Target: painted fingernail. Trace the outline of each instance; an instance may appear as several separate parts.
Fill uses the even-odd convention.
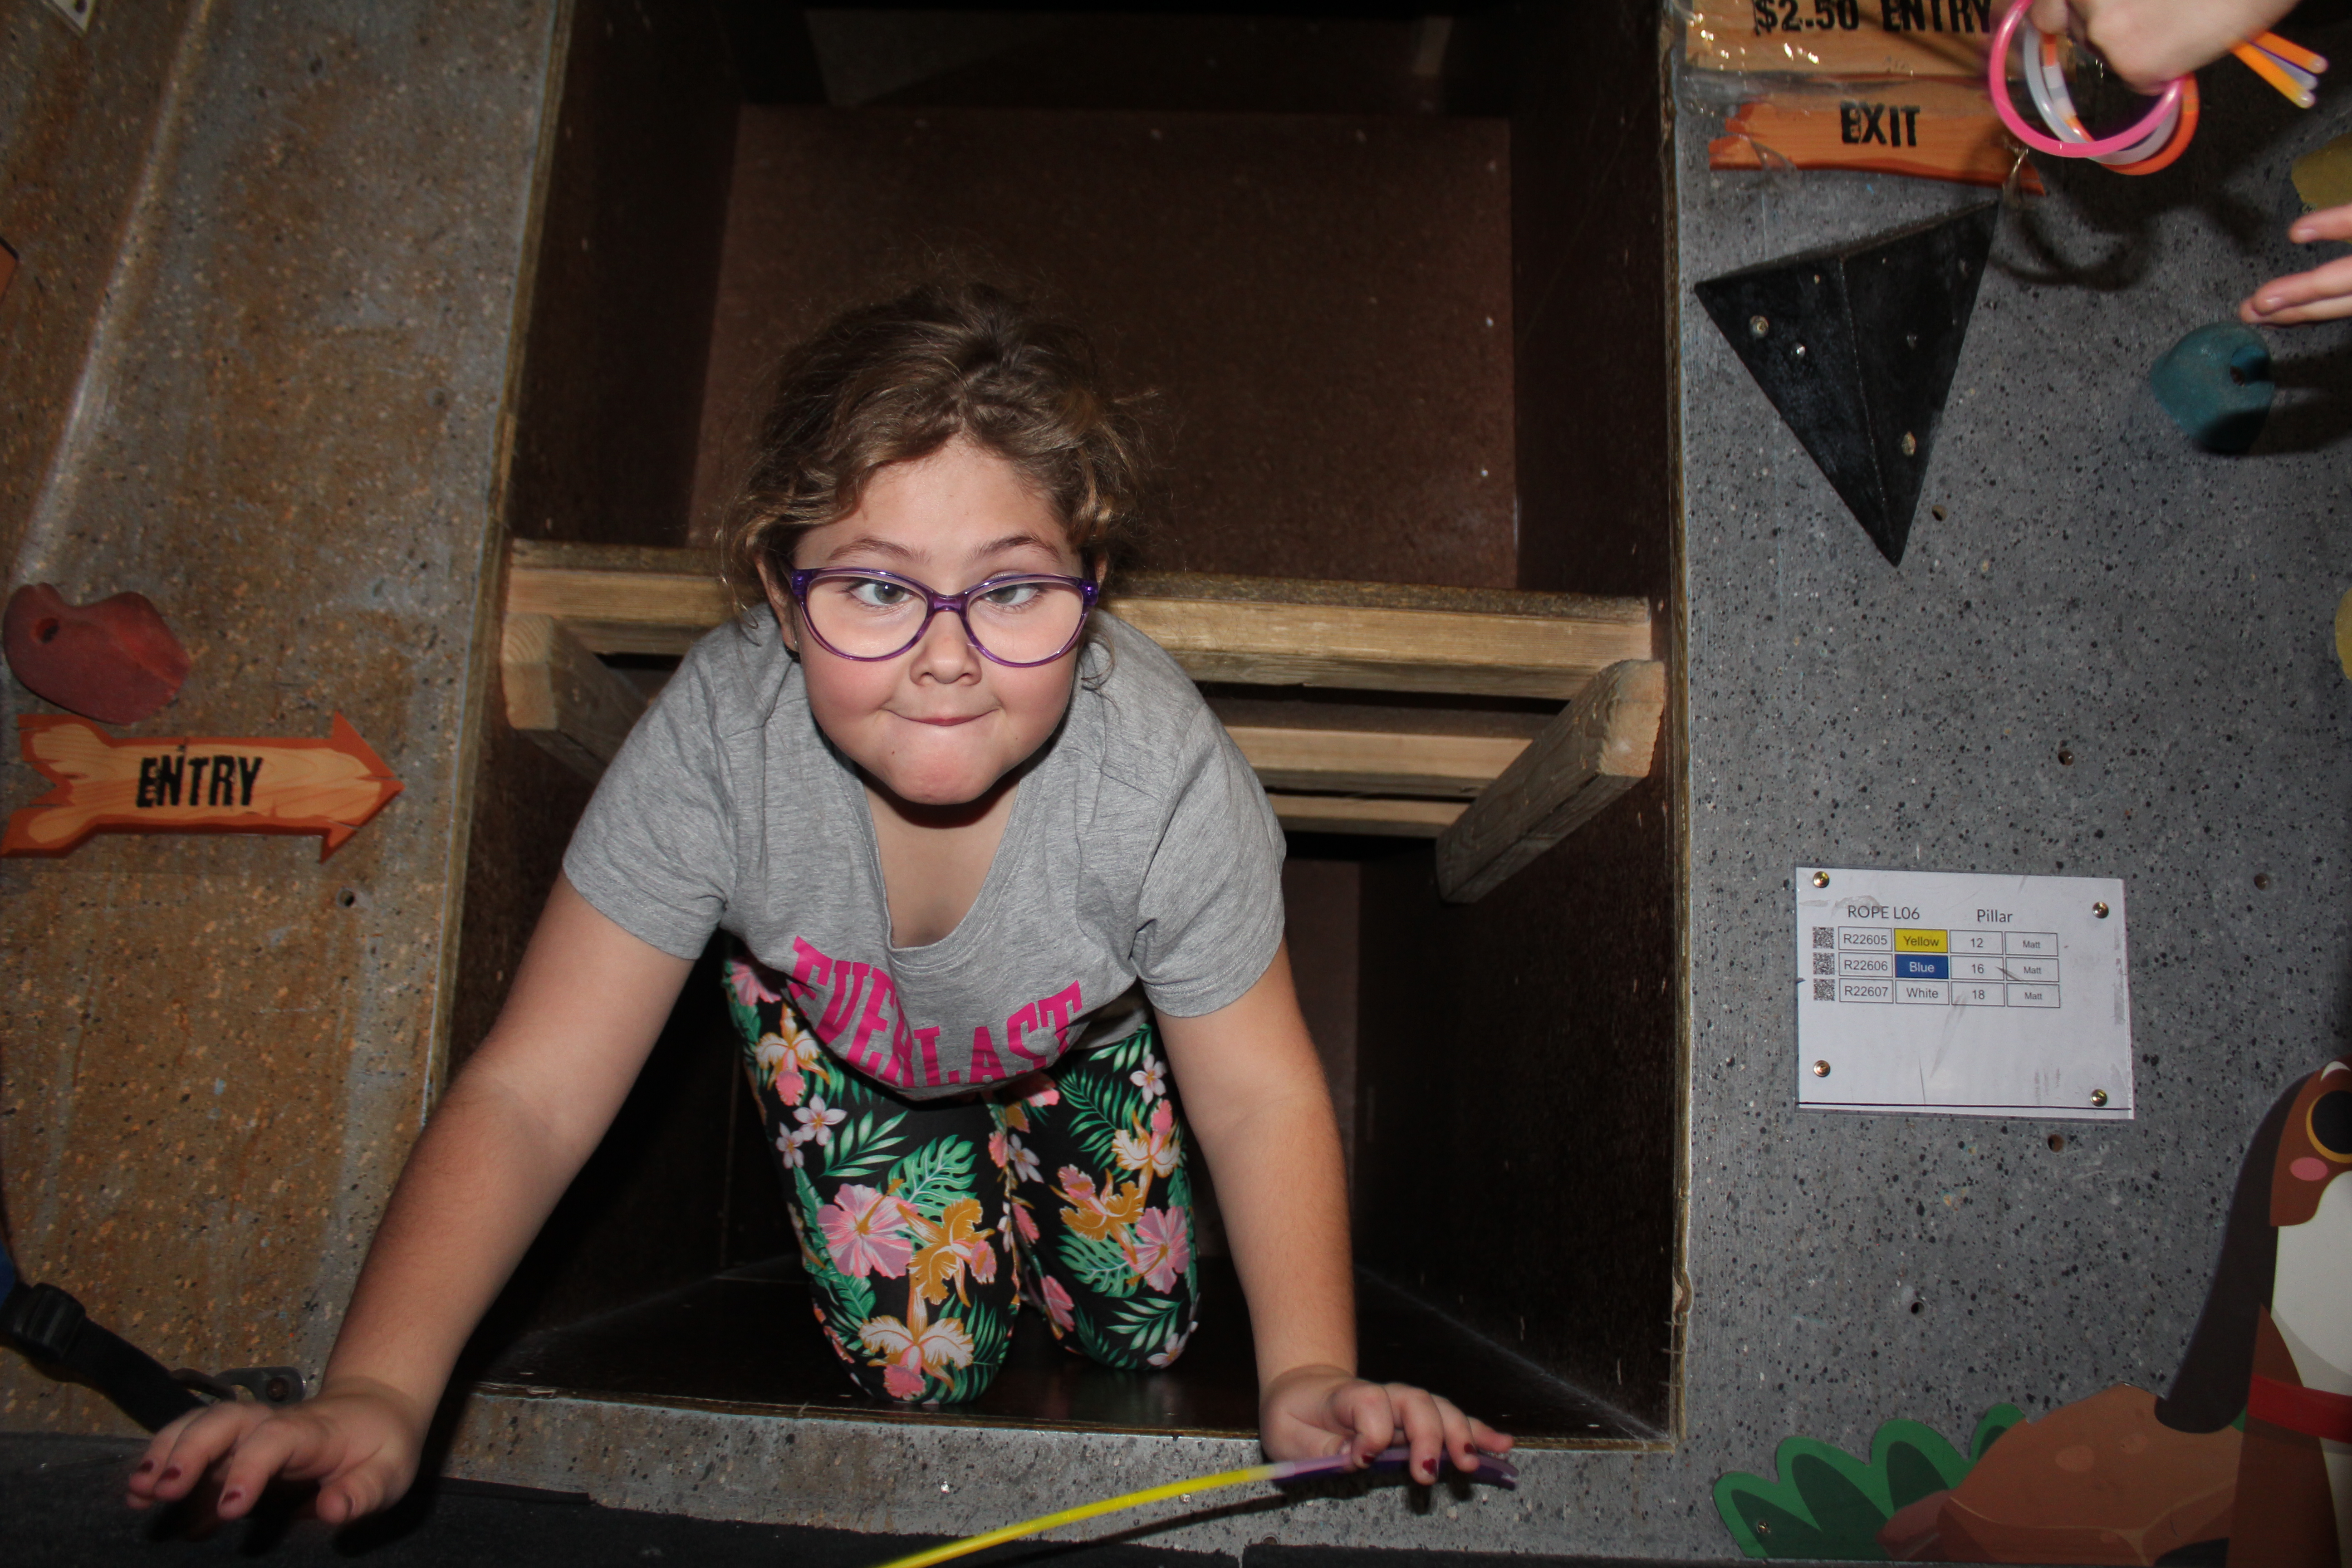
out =
[[[152,1459],[142,1459],[134,1471],[135,1474],[144,1474],[155,1468]]]
[[[182,1473],[180,1468],[175,1466],[163,1470],[158,1480],[166,1482],[178,1479]]]
[[[230,1506],[241,1500],[244,1495],[240,1489],[230,1489],[222,1494],[220,1502],[223,1507]]]

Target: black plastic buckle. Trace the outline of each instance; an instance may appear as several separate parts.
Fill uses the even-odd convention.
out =
[[[74,1297],[56,1286],[45,1284],[11,1291],[4,1307],[0,1307],[0,1327],[22,1344],[27,1352],[38,1359],[56,1363],[68,1361],[72,1343],[87,1319],[86,1310]]]

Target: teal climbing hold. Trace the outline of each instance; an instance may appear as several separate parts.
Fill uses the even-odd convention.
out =
[[[2262,337],[2249,326],[2232,322],[2210,325],[2188,333],[2159,358],[2150,371],[2150,384],[2156,397],[2179,427],[2200,447],[2215,453],[2237,454],[2246,452],[2260,434],[2274,397],[2271,354]]]

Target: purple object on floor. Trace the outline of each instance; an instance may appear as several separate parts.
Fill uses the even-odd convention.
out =
[[[1306,1460],[1289,1461],[1274,1467],[1276,1473],[1269,1479],[1277,1484],[1350,1474],[1345,1453]],[[1470,1479],[1515,1489],[1517,1471],[1507,1459],[1482,1454],[1476,1466],[1468,1472],[1453,1471]],[[1406,1468],[1410,1461],[1410,1447],[1398,1445],[1384,1451],[1365,1467],[1364,1473],[1379,1470]]]

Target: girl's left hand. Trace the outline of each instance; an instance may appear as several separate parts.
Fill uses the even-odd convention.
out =
[[[2240,306],[2240,320],[2255,325],[2281,325],[2332,320],[2352,315],[2352,257],[2340,257],[2311,270],[2278,279],[2264,285]],[[2289,239],[2306,244],[2326,240],[2352,240],[2352,203],[2304,215],[2289,227]]]
[[[1455,1468],[1465,1472],[1475,1468],[1479,1451],[1498,1456],[1510,1449],[1514,1439],[1467,1415],[1447,1400],[1409,1384],[1370,1383],[1329,1365],[1289,1369],[1266,1386],[1261,1397],[1261,1436],[1265,1453],[1277,1460],[1349,1452],[1351,1468],[1360,1468],[1401,1438],[1411,1446],[1410,1475],[1425,1485],[1438,1479],[1440,1454],[1450,1455]]]

